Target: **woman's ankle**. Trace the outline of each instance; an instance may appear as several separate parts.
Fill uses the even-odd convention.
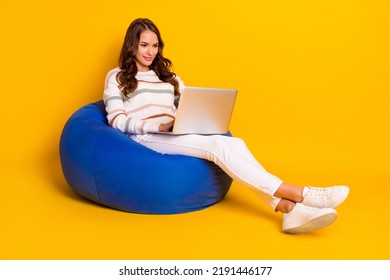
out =
[[[277,213],[279,211],[283,213],[287,213],[291,211],[295,206],[296,203],[293,201],[286,199],[284,199],[282,198],[277,205],[275,209]]]
[[[303,201],[303,194],[302,196],[303,191],[303,187],[293,185],[283,182],[274,194],[275,196],[280,198],[289,200],[296,203],[299,203]]]

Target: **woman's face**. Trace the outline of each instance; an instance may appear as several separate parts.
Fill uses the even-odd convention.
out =
[[[154,59],[158,52],[158,49],[159,43],[157,35],[153,32],[149,30],[148,30],[141,32],[138,48],[135,59],[138,71],[150,71],[149,67],[152,63]]]

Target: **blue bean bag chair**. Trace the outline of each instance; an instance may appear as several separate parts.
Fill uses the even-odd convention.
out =
[[[108,125],[103,100],[79,108],[69,119],[65,125],[61,135],[60,144],[60,159],[64,177],[72,189],[81,196],[102,205],[127,212],[157,214],[168,214],[189,212],[206,208],[222,200],[230,188],[232,179],[213,163],[206,160],[180,155],[164,155],[149,149],[130,139],[124,134]]]

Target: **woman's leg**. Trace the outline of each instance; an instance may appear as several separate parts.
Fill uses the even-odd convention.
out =
[[[280,186],[276,191],[274,194],[277,197],[284,198],[290,200],[294,202],[302,202],[303,200],[303,193],[304,187],[294,185],[283,182]]]
[[[301,187],[285,183],[277,177],[267,172],[253,156],[242,140],[238,138],[215,135],[210,136],[190,135],[175,136],[155,134],[150,134],[146,135],[135,135],[129,136],[134,140],[151,149],[161,153],[186,155],[206,159],[212,161],[220,167],[230,176],[234,179],[247,185],[268,203],[274,210],[283,212],[283,223],[282,228],[285,233],[296,233],[309,231],[327,226],[334,222],[337,216],[337,212],[333,208],[339,205],[347,196],[349,191],[349,187],[341,186],[330,188],[323,188]]]
[[[200,135],[183,135],[175,136],[159,134],[150,134],[146,135],[129,135],[132,139],[151,149],[164,154],[177,154],[191,156],[209,160],[216,164],[235,180],[247,185],[266,201],[274,210],[281,199],[274,195],[282,184],[282,180],[266,171],[260,163],[256,160],[243,141],[238,138],[219,135],[210,135],[206,136]]]

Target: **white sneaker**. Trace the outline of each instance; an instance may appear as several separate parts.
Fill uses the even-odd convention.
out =
[[[331,224],[335,221],[337,217],[337,211],[331,208],[317,208],[304,205],[300,203],[296,203],[293,209],[288,213],[283,213],[283,219],[282,230],[286,233],[292,234],[305,232],[317,229],[322,228]]]
[[[347,197],[349,193],[349,187],[345,186],[337,186],[325,188],[310,187],[304,187],[303,194],[303,200],[301,203],[308,206],[320,208],[335,208],[341,204]]]

